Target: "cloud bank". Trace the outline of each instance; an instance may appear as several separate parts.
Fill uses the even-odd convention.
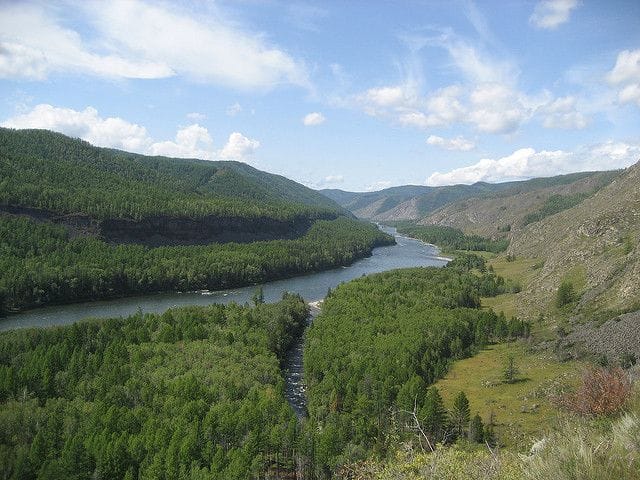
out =
[[[248,138],[238,132],[231,133],[225,145],[219,150],[214,149],[214,143],[207,129],[197,123],[178,129],[174,140],[154,141],[149,135],[146,128],[118,117],[101,117],[96,109],[90,106],[80,111],[41,103],[28,112],[10,118],[0,124],[4,127],[21,129],[34,128],[53,130],[74,137],[80,138],[98,146],[114,148],[150,155],[159,155],[182,158],[196,158],[208,160],[234,160],[250,163],[260,145],[259,141]]]

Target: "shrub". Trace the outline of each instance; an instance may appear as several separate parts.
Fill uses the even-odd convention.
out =
[[[556,399],[557,403],[571,412],[586,416],[609,415],[620,411],[630,397],[632,392],[631,383],[626,373],[620,368],[604,368],[590,367],[584,373],[580,384],[576,391],[567,393]]]
[[[560,308],[574,301],[575,299],[575,295],[574,288],[572,283],[567,281],[563,281],[560,285],[557,291],[556,300],[556,307]]]

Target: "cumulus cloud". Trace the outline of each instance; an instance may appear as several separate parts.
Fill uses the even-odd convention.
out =
[[[108,2],[90,2],[67,5],[57,9],[44,3],[27,5],[11,2],[0,3],[0,76],[6,78],[26,78],[39,80],[54,72],[74,72],[114,78],[161,78],[179,75],[198,81],[225,85],[242,89],[265,89],[280,84],[309,85],[305,65],[277,47],[268,44],[263,36],[244,30],[235,23],[226,20],[220,12],[191,12],[169,3],[153,4],[138,0],[115,0]],[[86,20],[85,25],[92,38],[85,38],[77,31],[64,26],[64,8],[74,8],[74,13]]]
[[[343,175],[329,175],[323,178],[324,183],[341,183],[345,180]]]
[[[621,103],[634,103],[640,106],[640,49],[631,51],[625,50],[618,54],[614,68],[607,74],[607,80],[610,84],[619,88],[618,98]]]
[[[538,28],[547,29],[555,29],[560,25],[568,21],[571,13],[578,5],[578,0],[541,0],[536,6],[533,13],[529,19],[532,24]]]
[[[152,155],[159,155],[182,158],[196,158],[210,160],[224,159],[251,162],[255,152],[260,145],[259,141],[248,138],[236,131],[230,135],[226,144],[219,150],[214,149],[214,143],[207,129],[197,123],[180,128],[173,140],[155,141],[150,137],[145,127],[129,122],[118,117],[102,118],[94,107],[88,107],[81,111],[44,104],[39,104],[30,111],[10,118],[0,124],[4,127],[23,129],[28,128],[39,128],[52,130],[74,137],[80,138],[98,146],[122,149],[128,151]]]
[[[258,147],[260,146],[260,142],[256,140],[248,138],[238,132],[233,132],[229,137],[227,142],[223,149],[219,152],[218,157],[223,160],[235,160],[249,163]]]
[[[308,114],[303,117],[302,122],[305,126],[316,126],[321,124],[325,122],[326,120],[325,116],[319,112],[313,112]]]
[[[539,112],[544,116],[543,125],[546,128],[575,129],[581,129],[586,127],[588,123],[588,118],[576,110],[577,99],[572,96],[564,96],[556,99],[540,108]]]
[[[435,172],[427,178],[426,184],[432,186],[460,184],[472,184],[480,181],[493,182],[499,182],[513,180],[522,180],[538,177],[545,177],[579,171],[606,170],[626,167],[636,162],[640,154],[640,145],[621,142],[608,141],[603,143],[581,147],[572,153],[563,150],[549,151],[543,150],[538,152],[530,147],[517,150],[507,156],[496,159],[485,158],[472,165],[455,169],[445,173]]]
[[[178,130],[174,141],[165,141],[153,143],[147,151],[152,155],[159,155],[171,157],[186,158],[196,158],[210,160],[215,159],[215,153],[213,149],[213,142],[207,129],[197,124],[194,124]]]
[[[30,111],[13,117],[3,122],[1,126],[20,129],[27,128],[36,128],[53,130],[74,137],[81,138],[95,145],[122,149],[139,152],[144,151],[151,144],[151,140],[145,128],[117,117],[110,117],[104,118],[100,117],[97,110],[92,107],[88,107],[81,111],[65,108],[61,108],[46,104],[39,104]]]
[[[382,181],[378,181],[368,185],[366,188],[366,191],[377,191],[385,189],[390,187],[392,183],[393,182],[384,180]]]
[[[460,136],[454,138],[448,139],[438,136],[434,135],[430,135],[427,139],[427,144],[439,147],[448,150],[467,151],[471,150],[475,148],[475,143]]]
[[[494,83],[480,85],[474,89],[470,96],[471,107],[468,118],[481,132],[492,133],[510,133],[516,130],[528,117],[530,113],[519,97],[518,93],[503,85]]]

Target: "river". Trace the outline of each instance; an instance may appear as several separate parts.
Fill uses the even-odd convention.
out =
[[[204,305],[235,302],[239,304],[250,302],[258,286],[240,288],[211,292],[180,292],[130,297],[108,300],[47,307],[14,314],[0,320],[0,331],[28,327],[44,327],[69,324],[83,319],[128,316],[138,311],[160,313],[170,308],[188,305]],[[299,293],[307,302],[314,303],[323,299],[328,291],[342,283],[364,275],[400,268],[423,266],[443,266],[449,260],[438,256],[437,247],[398,234],[394,228],[384,227],[385,231],[395,236],[397,245],[375,248],[371,256],[357,261],[349,266],[292,278],[265,283],[262,286],[265,302],[277,302],[285,291]],[[287,398],[300,418],[305,414],[305,404],[304,385],[302,381],[302,348],[303,344],[302,339],[290,352],[284,366]],[[312,307],[312,319],[319,311],[316,307]]]

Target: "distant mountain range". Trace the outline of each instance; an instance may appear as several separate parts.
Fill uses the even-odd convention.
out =
[[[375,192],[355,193],[336,190],[321,191],[359,217],[382,222],[409,220],[422,225],[437,225],[455,227],[468,234],[476,234],[495,239],[509,238],[510,246],[506,254],[518,258],[532,258],[532,280],[518,296],[518,314],[526,318],[536,317],[539,313],[553,311],[557,288],[563,281],[572,283],[576,300],[569,313],[575,318],[592,319],[605,319],[623,312],[640,310],[640,200],[640,163],[622,171],[588,172],[497,184],[480,183],[442,187],[410,186],[396,187]]]
[[[469,198],[488,198],[498,194],[507,196],[534,191],[546,188],[566,186],[598,174],[598,172],[584,172],[545,178],[537,178],[532,180],[497,183],[478,182],[471,185],[459,185],[434,187],[411,185],[394,187],[374,192],[349,192],[336,189],[319,190],[325,195],[353,213],[358,217],[378,221],[419,220],[431,214],[440,208],[457,201]]]

